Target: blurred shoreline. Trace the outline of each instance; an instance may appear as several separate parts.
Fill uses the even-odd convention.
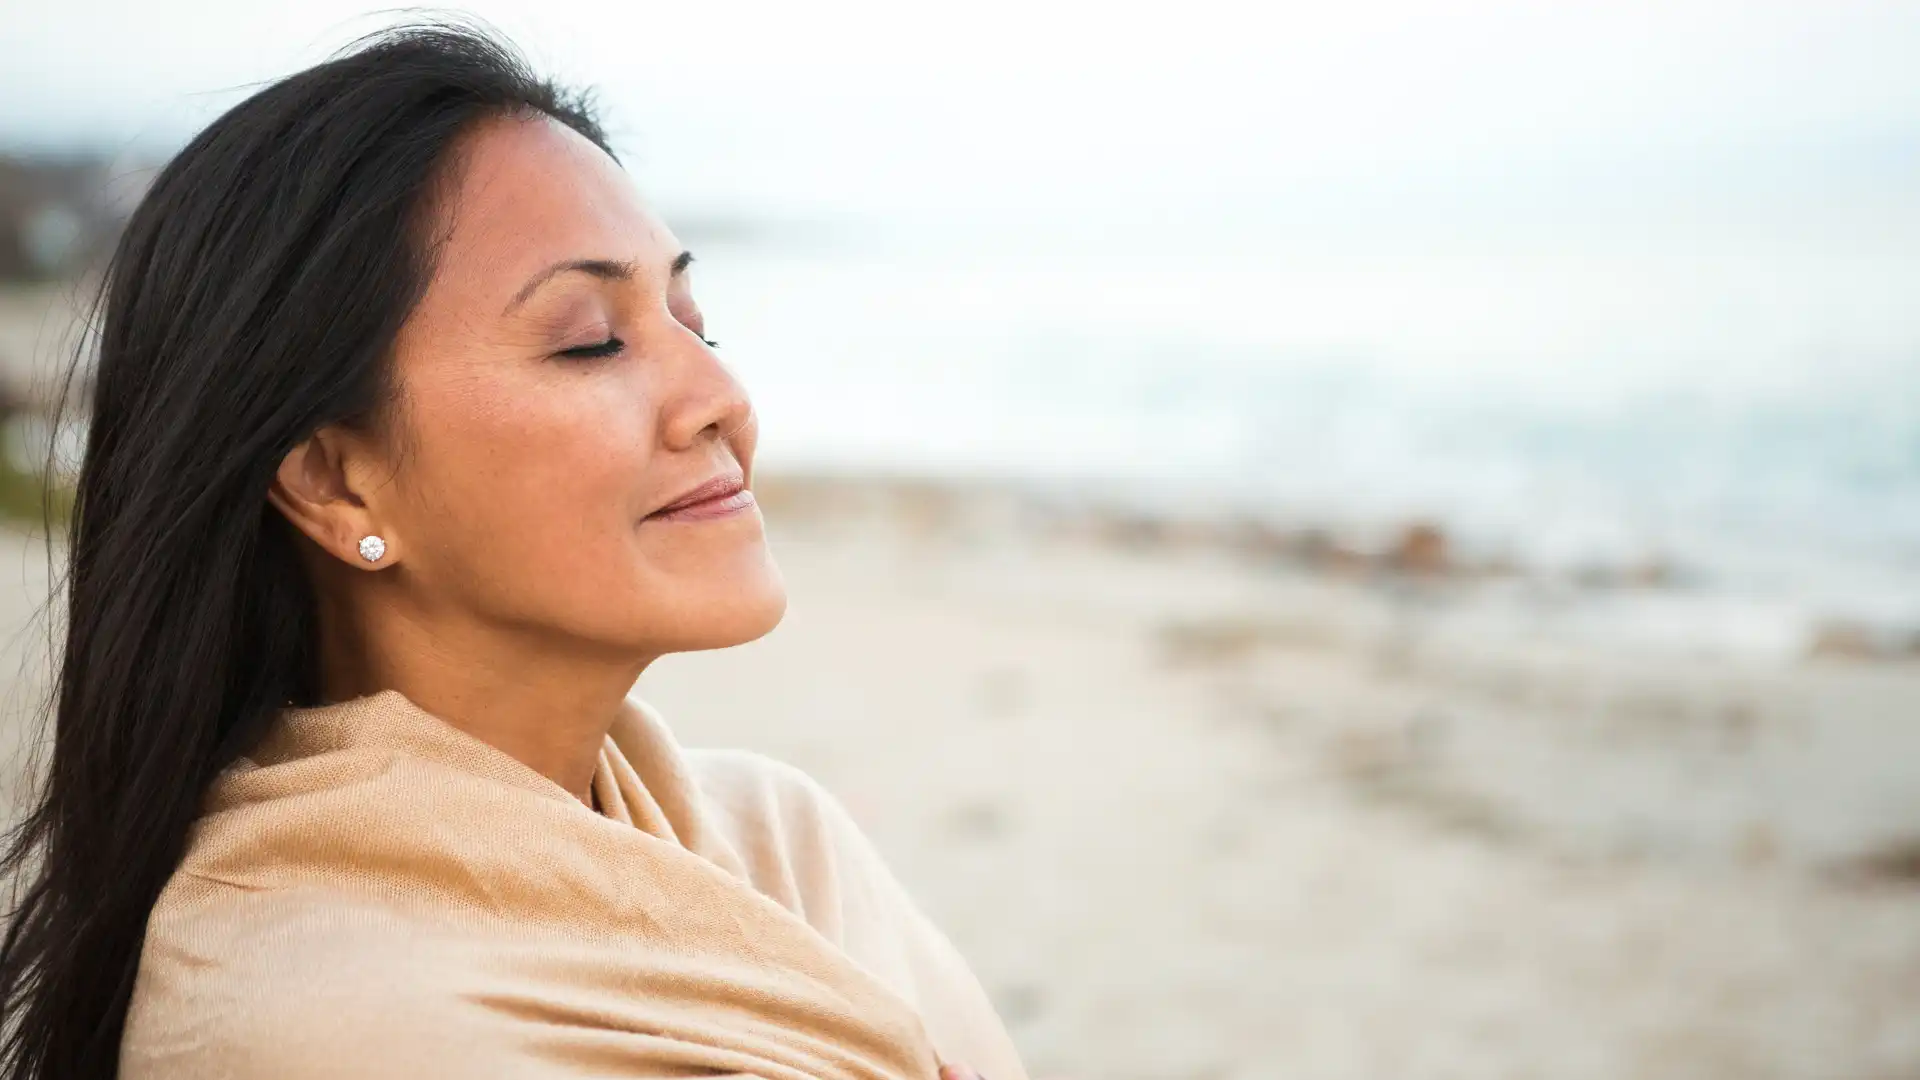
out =
[[[1910,640],[1852,640],[1846,627],[1824,627],[1790,653],[1723,647],[1674,634],[1687,606],[1709,604],[1666,568],[1623,568],[1617,576],[1558,578],[1517,566],[1456,561],[1439,526],[1415,522],[1371,549],[1316,529],[1288,530],[1261,523],[1156,517],[1089,503],[1066,504],[1004,484],[776,472],[756,478],[755,489],[775,536],[796,535],[813,549],[962,567],[988,594],[1024,608],[1105,611],[1140,624],[1155,663],[1182,672],[1231,672],[1260,681],[1293,663],[1356,664],[1355,683],[1335,698],[1372,697],[1412,680],[1434,698],[1361,738],[1383,742],[1353,751],[1385,768],[1434,768],[1426,780],[1472,790],[1495,817],[1542,817],[1544,831],[1583,835],[1579,843],[1634,848],[1635,816],[1647,815],[1652,850],[1689,851],[1735,862],[1786,860],[1836,873],[1870,872],[1920,879],[1920,796],[1904,763],[1920,757],[1920,651]],[[1565,783],[1590,783],[1589,768],[1607,779],[1567,821]],[[1639,803],[1645,797],[1691,805],[1685,825],[1659,819],[1674,807]]]
[[[1615,563],[1592,561],[1573,567],[1543,566],[1461,544],[1447,521],[1417,517],[1371,527],[1240,512],[1226,506],[1158,504],[1135,495],[1106,498],[1064,483],[819,470],[783,470],[776,466],[757,477],[755,490],[771,514],[813,519],[855,517],[889,522],[918,536],[1019,537],[1032,541],[1076,541],[1140,554],[1208,555],[1232,561],[1248,571],[1318,577],[1369,591],[1417,598],[1430,605],[1484,603],[1530,610],[1540,631],[1553,614],[1585,605],[1589,632],[1595,619],[1615,622],[1606,642],[1625,651],[1646,650],[1701,656],[1736,656],[1782,663],[1813,661],[1920,663],[1920,610],[1912,623],[1810,618],[1730,602],[1705,581],[1703,569],[1656,554]],[[1641,633],[1650,620],[1665,625],[1660,634]],[[1767,623],[1741,630],[1740,621]]]

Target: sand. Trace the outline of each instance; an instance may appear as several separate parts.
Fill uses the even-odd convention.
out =
[[[788,620],[766,640],[735,650],[663,660],[641,683],[689,742],[751,746],[803,765],[841,795],[989,984],[1037,1073],[1088,1078],[1363,1077],[1878,1077],[1920,1074],[1920,892],[1903,861],[1920,823],[1920,665],[1754,664],[1591,647],[1544,616],[1522,629],[1484,589],[1355,582],[1213,555],[1055,539],[918,512],[776,516],[776,548],[794,597]]]
[[[737,649],[664,659],[640,683],[689,744],[753,747],[804,767],[836,791],[983,976],[1038,1075],[1082,1078],[1920,1077],[1920,664],[1765,660],[1597,644],[1579,632],[1581,599],[1515,596],[1512,586],[1335,575],[1271,560],[1029,527],[991,508],[959,514],[938,497],[783,499],[770,484],[767,505],[793,601],[787,621],[767,639]],[[37,577],[38,549],[8,537],[0,549],[1,613],[16,627]]]

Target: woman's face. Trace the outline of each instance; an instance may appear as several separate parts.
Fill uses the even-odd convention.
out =
[[[784,588],[765,544],[762,519],[749,491],[756,437],[753,413],[743,389],[716,355],[694,296],[688,253],[639,197],[626,174],[597,147],[557,122],[543,118],[493,120],[466,138],[442,208],[434,277],[396,342],[399,406],[389,438],[391,477],[365,501],[390,545],[390,581],[423,616],[452,615],[537,636],[644,655],[738,644],[771,630],[785,609]]]

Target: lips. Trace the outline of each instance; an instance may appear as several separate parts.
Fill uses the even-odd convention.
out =
[[[743,476],[732,474],[711,479],[685,492],[666,505],[648,515],[648,520],[696,520],[730,515],[755,505],[752,493],[746,489]]]

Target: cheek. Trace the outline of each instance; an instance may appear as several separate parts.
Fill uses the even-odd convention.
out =
[[[609,548],[628,545],[643,505],[644,480],[655,439],[652,416],[638,393],[614,380],[580,372],[557,372],[558,377],[461,383],[413,396],[417,469],[410,469],[421,513],[415,523],[436,550],[455,556],[461,572],[502,584],[530,571],[552,587],[566,588],[573,578],[621,564]]]

